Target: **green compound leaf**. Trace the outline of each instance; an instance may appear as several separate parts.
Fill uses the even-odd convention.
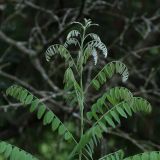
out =
[[[19,149],[19,148],[8,143],[3,141],[0,141],[0,154],[4,156],[6,158],[12,160],[38,160],[37,158],[21,149]]]
[[[160,151],[152,151],[150,152],[146,152],[132,156],[125,158],[123,159],[126,160],[159,160],[160,158]]]
[[[122,76],[122,80],[123,82],[127,81],[129,75],[128,70],[124,63],[123,63],[119,61],[115,61],[111,62],[105,65],[103,69],[99,72],[91,82],[92,86],[97,90],[99,90],[100,87],[109,79],[115,74],[117,74],[117,73],[121,75]]]
[[[7,95],[9,95],[21,102],[23,104],[27,106],[29,106],[29,111],[32,112],[36,111],[37,113],[37,118],[39,119],[43,119],[43,124],[45,125],[52,124],[51,126],[53,131],[59,130],[58,131],[58,133],[64,137],[64,139],[68,140],[72,139],[75,143],[76,142],[72,134],[68,130],[65,126],[55,114],[43,103],[36,97],[29,92],[29,91],[22,87],[17,85],[14,85],[10,87],[6,90]],[[0,146],[0,152],[3,152],[4,148],[1,148]],[[7,156],[7,153],[6,154]]]

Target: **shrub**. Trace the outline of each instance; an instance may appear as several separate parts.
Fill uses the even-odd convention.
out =
[[[80,133],[78,141],[75,137],[66,127],[62,121],[43,103],[35,96],[26,89],[18,85],[13,85],[6,90],[6,94],[21,102],[24,106],[28,106],[30,112],[37,112],[37,118],[42,120],[44,125],[51,125],[52,131],[57,131],[59,135],[63,136],[66,141],[72,141],[75,145],[75,146],[67,159],[93,159],[94,147],[98,145],[104,134],[109,128],[114,128],[121,123],[120,119],[131,117],[135,113],[140,112],[147,113],[151,113],[151,106],[148,101],[140,97],[135,97],[127,88],[118,86],[105,91],[101,97],[90,107],[90,111],[85,114],[85,101],[87,92],[90,87],[95,88],[96,91],[100,90],[104,83],[110,79],[116,74],[120,74],[123,82],[127,81],[129,75],[128,70],[124,63],[116,60],[105,65],[86,87],[83,78],[84,67],[91,56],[93,58],[95,66],[98,62],[98,53],[103,54],[106,59],[108,52],[106,47],[97,34],[87,32],[90,27],[98,25],[92,23],[91,20],[84,19],[84,24],[77,22],[73,22],[73,25],[78,26],[76,30],[71,30],[68,35],[64,45],[56,44],[49,47],[46,52],[46,60],[48,61],[58,53],[64,59],[67,67],[64,74],[64,87],[65,99],[68,105],[79,106],[80,116]],[[98,159],[101,160],[156,160],[160,159],[160,152],[157,151],[147,152],[130,157],[125,158],[124,151],[120,149],[116,152],[112,153]],[[18,160],[22,159],[33,160],[38,159],[26,152],[12,145],[2,141],[0,144],[0,153],[4,155],[7,158]],[[79,50],[74,58],[67,48],[71,45],[77,46]],[[84,120],[86,117],[91,127],[85,130],[87,124]]]

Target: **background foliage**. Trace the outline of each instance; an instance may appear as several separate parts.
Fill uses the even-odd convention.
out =
[[[41,122],[37,120],[35,115],[32,115],[18,103],[9,100],[4,94],[4,90],[13,83],[18,83],[30,90],[40,98],[64,121],[69,118],[70,122],[66,124],[75,133],[79,132],[79,128],[74,127],[79,123],[77,108],[68,107],[62,97],[63,82],[62,81],[65,65],[62,59],[58,57],[49,64],[45,62],[44,53],[49,44],[62,43],[70,29],[69,23],[76,20],[81,21],[84,17],[90,18],[96,23],[100,24],[100,27],[94,28],[94,32],[98,33],[102,40],[108,48],[109,52],[107,59],[99,58],[97,66],[92,65],[92,60],[85,69],[86,71],[86,81],[90,79],[103,65],[112,60],[121,60],[128,66],[130,74],[129,81],[125,84],[121,84],[118,77],[114,78],[109,84],[103,88],[102,92],[111,87],[118,85],[122,85],[127,87],[134,92],[134,95],[146,98],[150,101],[153,107],[153,111],[151,115],[143,117],[137,116],[124,123],[115,130],[108,133],[102,143],[102,148],[97,148],[97,153],[102,154],[112,152],[120,148],[125,149],[128,154],[138,153],[142,151],[153,150],[160,150],[160,143],[159,139],[160,131],[160,118],[159,120],[160,111],[159,107],[160,101],[160,63],[159,45],[160,39],[160,2],[157,0],[150,1],[136,0],[132,1],[126,0],[112,0],[107,1],[97,0],[78,0],[74,1],[64,0],[44,0],[0,0],[0,87],[1,91],[0,104],[0,139],[8,141],[46,160],[52,159],[63,160],[73,146],[67,144],[64,140],[51,132],[50,128],[42,127]],[[96,94],[91,90],[87,98],[87,104],[91,104],[102,93]],[[95,73],[90,72],[92,67],[94,67]]]

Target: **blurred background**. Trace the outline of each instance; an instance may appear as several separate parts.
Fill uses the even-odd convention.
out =
[[[151,150],[160,150],[160,0],[92,0],[35,0],[0,0],[0,95],[0,138],[18,146],[44,160],[64,160],[73,148],[73,145],[64,141],[63,138],[52,132],[50,126],[46,127],[42,126],[41,121],[37,120],[35,114],[30,114],[27,109],[22,106],[18,103],[5,96],[5,89],[13,84],[20,84],[45,101],[46,104],[53,110],[76,136],[80,132],[78,127],[79,123],[77,106],[73,107],[68,105],[65,102],[61,93],[63,86],[63,77],[65,66],[63,59],[56,57],[51,63],[47,63],[44,56],[45,51],[50,44],[63,43],[67,34],[71,29],[70,22],[77,21],[83,22],[83,18],[90,18],[95,23],[101,25],[91,30],[99,35],[108,48],[109,52],[107,59],[99,56],[98,66],[94,66],[91,60],[85,68],[85,78],[89,79],[94,76],[97,70],[101,68],[108,62],[115,60],[122,60],[128,67],[130,74],[129,80],[125,84],[121,83],[120,77],[116,76],[98,93],[92,90],[88,94],[86,102],[87,105],[85,109],[89,110],[90,105],[101,95],[104,90],[116,85],[128,87],[136,96],[141,96],[148,99],[154,108],[151,115],[137,115],[127,120],[122,120],[121,126],[105,135],[105,139],[102,141],[100,146],[96,148],[96,156],[115,151],[121,148],[125,149],[126,155],[130,155],[141,152]]]

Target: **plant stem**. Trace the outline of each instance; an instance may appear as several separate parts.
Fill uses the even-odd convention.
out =
[[[83,132],[84,128],[84,98],[83,83],[83,45],[85,34],[85,27],[83,30],[82,40],[81,40],[80,55],[80,63],[79,61],[80,67],[80,85],[82,94],[81,101],[80,103],[79,101],[80,105],[80,111],[81,125],[81,133],[80,138],[82,138],[83,134],[84,130]],[[82,150],[79,154],[79,160],[83,159],[82,158]]]

